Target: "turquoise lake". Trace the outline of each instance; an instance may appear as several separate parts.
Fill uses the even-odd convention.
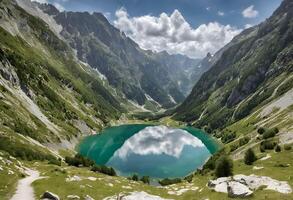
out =
[[[129,176],[135,174],[142,176],[149,176],[153,178],[167,178],[183,177],[194,171],[202,166],[208,158],[218,150],[219,146],[215,139],[214,139],[200,130],[191,127],[179,128],[173,128],[160,125],[160,126],[141,124],[134,124],[130,125],[124,125],[107,128],[96,135],[86,137],[78,146],[79,153],[95,161],[99,165],[104,165],[113,167],[120,176]]]

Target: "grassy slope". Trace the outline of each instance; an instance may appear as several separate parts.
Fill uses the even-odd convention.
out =
[[[121,177],[111,177],[89,171],[87,168],[80,168],[68,167],[64,165],[61,167],[47,164],[43,162],[26,162],[25,165],[40,171],[42,176],[48,177],[32,183],[37,196],[48,190],[59,195],[60,198],[65,200],[68,195],[77,195],[81,197],[89,195],[98,200],[100,200],[106,197],[116,195],[123,192],[126,193],[134,191],[144,191],[154,195],[158,195],[166,198],[182,200],[197,200],[209,198],[211,200],[224,199],[222,200],[228,199],[227,194],[217,193],[210,190],[206,185],[208,181],[214,177],[210,174],[206,175],[195,175],[195,176],[191,184],[184,182],[172,186],[161,188],[146,185],[142,183],[130,181]],[[234,163],[234,174],[243,174],[248,175],[252,174],[271,177],[278,180],[287,181],[293,188],[293,150],[289,151],[283,151],[279,153],[268,151],[265,153],[258,153],[258,158],[263,157],[268,153],[273,157],[265,161],[257,160],[253,166],[264,167],[264,169],[258,170],[253,170],[251,166],[245,165],[242,160],[236,161]],[[263,200],[268,199],[280,199],[285,200],[293,198],[293,194],[287,195],[272,191],[261,189],[256,191],[251,199]],[[15,185],[15,181],[18,176],[16,174],[14,179],[8,179],[13,176],[1,173],[1,179],[7,185],[8,181],[9,190],[0,191],[0,197],[7,197],[7,193],[11,192],[11,186]],[[179,196],[168,194],[168,191],[176,191],[176,189],[189,188],[191,187],[198,187],[198,191],[188,191]],[[66,182],[66,178],[74,176],[75,175],[81,177],[96,177],[97,181],[93,181],[86,179],[79,181]],[[279,164],[289,164],[289,167],[280,167]],[[127,189],[125,187],[131,187],[131,189]],[[109,186],[113,183],[113,187]]]

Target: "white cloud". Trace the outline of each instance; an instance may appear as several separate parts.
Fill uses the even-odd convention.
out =
[[[254,9],[254,5],[252,5],[248,7],[245,9],[244,9],[242,13],[243,17],[248,18],[256,18],[254,17],[258,16],[259,12],[258,11]]]
[[[218,15],[220,16],[224,16],[225,13],[221,11],[218,11]]]
[[[161,13],[159,17],[148,15],[137,17],[130,17],[125,9],[122,8],[116,11],[116,20],[114,21],[114,25],[139,44],[141,48],[156,51],[161,51],[165,50],[172,54],[181,54],[196,58],[205,56],[209,52],[214,53],[230,41],[235,35],[239,34],[241,30],[238,29],[229,25],[223,25],[216,22],[211,22],[207,24],[202,24],[196,28],[192,28],[179,11],[175,10],[170,16],[165,13]]]
[[[183,150],[184,146],[189,145],[195,148],[206,148],[202,141],[192,135],[185,130],[169,128],[165,126],[154,126],[152,127],[148,127],[140,131],[136,134],[127,140],[120,149],[116,151],[113,157],[119,156],[118,157],[123,160],[127,159],[127,156],[131,154],[142,155],[148,155],[152,154],[157,155],[164,154],[178,158],[179,158]]]

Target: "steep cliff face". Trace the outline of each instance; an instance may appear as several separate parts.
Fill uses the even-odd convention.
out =
[[[151,56],[167,69],[168,72],[172,80],[176,81],[175,82],[178,86],[180,91],[186,96],[191,92],[192,88],[198,80],[203,73],[209,69],[207,65],[201,65],[201,60],[203,59],[192,59],[182,55],[171,55],[164,51],[163,52],[157,53],[156,54],[152,53],[148,54]]]
[[[65,147],[72,147],[71,141],[82,135],[91,134],[92,131],[98,130],[113,120],[118,119],[124,110],[120,105],[120,101],[105,88],[102,81],[97,74],[89,67],[80,62],[75,56],[71,48],[61,39],[52,24],[48,24],[36,15],[46,16],[28,5],[22,0],[20,5],[16,1],[4,0],[0,2],[0,95],[0,140],[5,142],[0,144],[0,148],[5,149],[13,155],[18,154],[26,154],[19,151],[30,152],[39,147],[38,145],[32,145],[32,139],[43,144],[57,144]]]
[[[157,53],[141,50],[138,45],[109,23],[107,19],[100,13],[96,13],[90,14],[86,12],[58,12],[49,5],[43,4],[39,7],[45,12],[54,17],[58,24],[62,25],[63,29],[61,33],[73,48],[77,50],[77,54],[80,59],[87,63],[93,68],[105,75],[112,86],[122,91],[128,99],[135,101],[142,106],[149,100],[153,102],[157,102],[166,108],[173,106],[183,101],[184,97],[188,95],[192,87],[204,71],[209,68],[198,68],[199,60],[189,58],[185,56],[177,55],[169,55],[167,52]]]
[[[220,57],[213,65],[210,70],[205,73],[194,87],[191,93],[181,106],[178,107],[175,116],[176,119],[192,122],[199,126],[203,126],[207,125],[214,129],[223,127],[228,124],[238,120],[252,113],[256,108],[261,106],[278,97],[281,92],[278,92],[279,85],[285,84],[287,78],[292,71],[293,39],[293,2],[289,0],[285,0],[269,19],[259,25],[249,29],[245,30],[221,50]],[[288,91],[293,85],[287,87],[282,93]]]
[[[163,107],[167,108],[175,105],[183,101],[184,97],[177,84],[168,71],[163,63],[155,59],[153,55],[139,48],[137,44],[109,23],[107,19],[102,14],[98,13],[90,14],[86,12],[60,12],[56,13],[52,6],[44,4],[40,6],[44,11],[53,16],[57,23],[63,27],[61,34],[67,41],[72,48],[76,49],[77,55],[80,60],[89,64],[92,68],[97,70],[106,77],[111,85],[124,93],[128,99],[135,101],[140,105],[144,105],[149,99],[153,102],[157,102]]]

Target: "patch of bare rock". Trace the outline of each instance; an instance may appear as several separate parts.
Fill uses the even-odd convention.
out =
[[[232,177],[225,177],[219,178],[215,180],[210,180],[208,183],[208,187],[212,189],[217,192],[227,193],[229,197],[236,198],[242,198],[251,196],[253,193],[253,191],[261,187],[266,187],[263,189],[268,190],[273,190],[280,193],[287,194],[291,193],[292,189],[289,184],[285,181],[280,181],[264,176],[248,175],[250,176],[243,175],[239,174],[241,175],[236,175]]]
[[[133,192],[127,195],[125,194],[119,194],[117,197],[117,195],[109,197],[104,198],[103,200],[172,200],[170,199],[165,199],[158,196],[148,194],[148,193],[142,191],[140,192]]]

